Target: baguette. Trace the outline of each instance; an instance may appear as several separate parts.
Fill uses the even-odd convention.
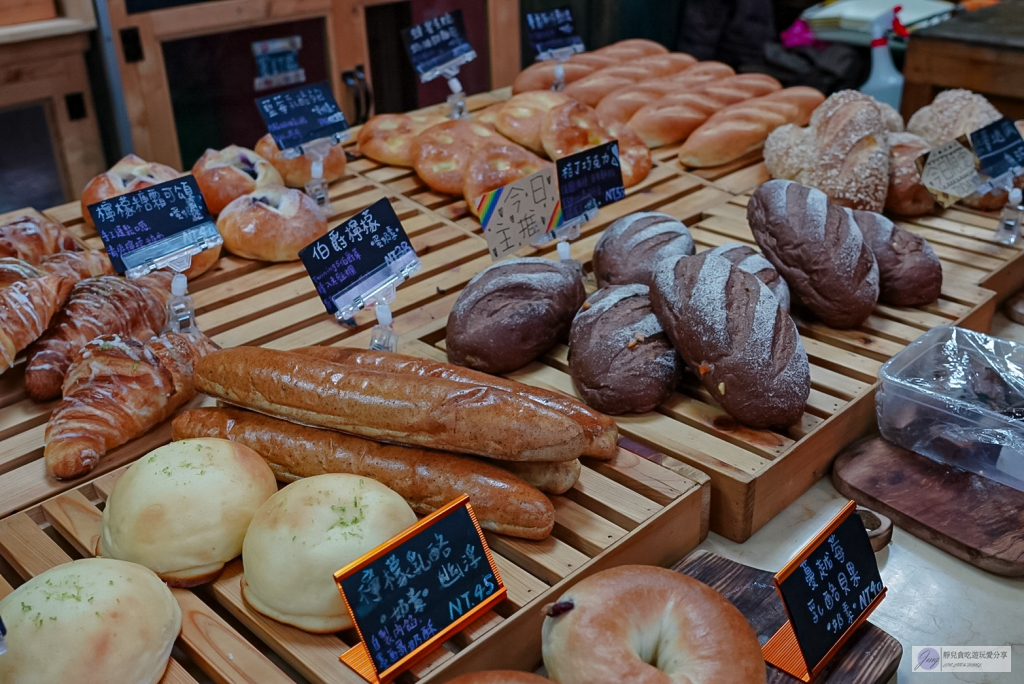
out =
[[[555,463],[533,462],[492,461],[488,463],[495,465],[524,480],[530,485],[547,494],[560,495],[573,488],[580,476],[582,469],[581,461],[577,460]]]
[[[467,457],[415,448],[381,444],[361,438],[304,426],[246,411],[223,408],[205,408],[185,411],[173,420],[171,437],[175,440],[208,437],[225,439],[245,445],[257,452],[267,461],[278,480],[286,482],[327,473],[347,473],[374,479],[401,495],[417,514],[428,514],[463,494],[467,494],[482,527],[498,533],[530,539],[542,539],[550,535],[554,522],[554,507],[546,497],[522,479],[493,465]]]
[[[804,87],[792,87],[731,105],[717,112],[691,134],[679,149],[679,162],[685,166],[700,168],[726,164],[762,147],[769,134],[779,126],[790,123],[805,126],[816,107],[824,101],[824,96],[814,88]]]
[[[396,353],[347,347],[312,346],[291,350],[295,353],[311,356],[337,363],[353,364],[370,370],[444,379],[459,382],[495,387],[510,391],[568,416],[581,427],[587,440],[583,455],[604,459],[613,458],[617,451],[617,427],[613,419],[564,394],[546,390],[456,365]]]
[[[329,428],[381,441],[519,461],[566,461],[579,457],[585,444],[584,431],[569,416],[504,390],[441,379],[392,374],[360,369],[288,352],[250,347],[236,347],[211,354],[196,365],[195,384],[199,390],[229,403],[309,425]]]

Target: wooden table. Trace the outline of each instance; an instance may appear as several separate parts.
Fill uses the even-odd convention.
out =
[[[907,119],[921,107],[929,104],[939,91],[951,88],[966,88],[985,95],[1004,115],[1017,119],[1024,118],[1024,81],[1020,77],[1020,70],[1024,65],[1024,2],[1017,0],[1005,0],[1000,4],[960,15],[938,25],[913,33],[909,40],[904,72],[905,80],[902,113]]]

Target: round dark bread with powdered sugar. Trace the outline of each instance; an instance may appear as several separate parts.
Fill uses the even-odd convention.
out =
[[[692,237],[684,224],[673,216],[658,212],[637,212],[618,219],[605,230],[594,249],[592,264],[597,282],[599,287],[637,283],[648,285],[654,268],[664,258],[694,255],[695,247]]]
[[[604,287],[594,293],[585,303],[574,319],[570,333],[569,367],[574,384],[586,404],[606,414],[643,413],[652,410],[669,397],[680,379],[682,367],[678,355],[651,309],[648,286],[639,284]]]
[[[572,266],[544,258],[526,257],[499,262],[483,270],[469,282],[456,301],[448,317],[446,342],[448,359],[452,363],[494,374],[507,373],[523,367],[567,337],[574,316],[587,297],[578,271]]]
[[[740,243],[727,243],[711,250],[707,253],[726,258],[734,265],[744,271],[753,275],[766,284],[779,301],[781,307],[788,312],[791,304],[791,299],[788,285],[772,264],[761,254],[747,245]]]
[[[879,297],[879,271],[874,255],[866,243],[851,210],[830,202],[822,191],[787,180],[770,180],[759,187],[752,195],[747,207],[747,219],[756,241],[765,256],[782,275],[795,297],[826,325],[839,329],[857,328],[871,313]]]
[[[941,263],[929,244],[923,237],[900,227],[884,216],[873,212],[854,211],[853,216],[878,264],[880,288],[879,301],[890,305],[907,307],[921,306],[935,302],[940,296],[943,278]]]
[[[754,428],[787,427],[801,420],[810,390],[809,362],[794,322],[767,286],[754,276],[736,267],[727,259],[706,252],[695,256],[662,262],[655,274],[650,294],[652,308],[679,354],[722,408],[740,422]]]

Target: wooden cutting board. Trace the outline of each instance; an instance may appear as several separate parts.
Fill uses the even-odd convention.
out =
[[[784,608],[772,582],[772,573],[731,561],[714,553],[698,550],[683,559],[674,569],[707,584],[721,593],[735,605],[751,623],[762,646],[787,620]],[[886,684],[896,672],[903,650],[898,640],[868,621],[847,642],[822,674],[814,680],[816,684]],[[767,684],[793,684],[800,680],[768,664]]]
[[[852,444],[838,456],[834,466],[833,481],[837,490],[862,505],[890,517],[897,526],[966,562],[996,574],[1014,577],[1024,576],[1024,492],[969,472],[950,467],[889,443],[880,438],[873,438]]]

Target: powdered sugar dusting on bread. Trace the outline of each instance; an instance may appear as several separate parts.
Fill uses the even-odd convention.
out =
[[[516,284],[525,284],[541,292],[552,293],[571,286],[574,275],[569,267],[545,258],[535,257],[522,257],[496,263],[484,269],[471,280],[458,298],[451,311],[451,315],[457,318],[466,314],[470,309],[487,296],[494,292]],[[524,271],[521,267],[530,265],[540,266],[548,270],[532,271]],[[480,280],[486,276],[491,278],[483,285],[479,285]],[[497,275],[493,274],[499,271],[504,271]]]
[[[964,89],[944,90],[937,95],[931,104],[921,108],[909,120],[906,131],[920,136],[933,148],[999,120],[1001,115],[984,96]]]
[[[688,300],[689,307],[695,310],[697,314],[695,328],[698,334],[702,335],[708,343],[721,347],[727,346],[728,342],[727,320],[728,322],[726,287],[732,265],[728,260],[717,256],[709,256],[705,259]]]

